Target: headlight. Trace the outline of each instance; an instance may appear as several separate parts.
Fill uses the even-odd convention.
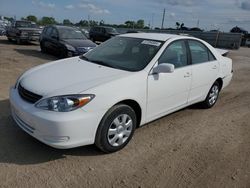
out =
[[[66,48],[71,51],[75,51],[76,49],[72,46],[68,44],[65,44]]]
[[[80,95],[72,95],[58,96],[45,99],[42,100],[36,104],[36,107],[41,109],[59,112],[67,112],[72,111],[84,106],[85,105],[91,101],[95,96],[96,95],[88,94],[82,94],[84,95],[78,94]]]

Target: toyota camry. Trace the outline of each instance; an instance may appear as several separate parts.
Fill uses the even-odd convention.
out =
[[[10,100],[13,119],[24,131],[44,143],[56,148],[71,148],[86,145],[94,144],[103,151],[107,153],[118,151],[126,146],[131,139],[136,128],[171,113],[198,102],[205,108],[210,108],[214,106],[218,98],[220,91],[230,83],[233,74],[232,67],[232,60],[221,55],[218,50],[202,40],[192,37],[166,34],[132,33],[117,36],[110,39],[82,56],[64,59],[38,66],[27,71],[19,77],[15,85],[10,90]]]

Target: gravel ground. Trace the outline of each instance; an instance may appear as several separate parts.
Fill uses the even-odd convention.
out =
[[[222,92],[217,104],[212,109],[204,110],[194,107],[190,107],[160,119],[136,130],[134,137],[126,148],[119,152],[107,155],[102,153],[93,146],[82,147],[68,150],[59,150],[51,148],[37,141],[18,128],[10,116],[8,93],[9,88],[21,73],[31,67],[57,59],[53,56],[42,54],[37,43],[19,45],[8,42],[5,37],[0,37],[0,183],[0,187],[131,187],[226,187],[250,187],[250,49],[242,48],[237,51],[230,51],[229,56],[233,59],[234,69],[234,77],[232,83]]]

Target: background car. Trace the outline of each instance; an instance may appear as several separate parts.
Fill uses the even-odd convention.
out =
[[[246,39],[246,41],[245,45],[250,48],[250,39],[248,39],[250,38]]]
[[[116,30],[115,28],[109,27],[99,26],[95,26],[97,27],[92,27],[90,30],[89,34],[90,40],[92,40],[93,42],[100,41],[98,42],[103,42],[111,38],[112,37],[119,35],[119,34]]]
[[[86,29],[82,28],[80,29],[85,36],[89,39],[89,31]]]
[[[7,27],[6,34],[7,37],[9,41],[15,40],[18,43],[16,44],[21,44],[22,42],[37,41],[38,41],[42,30],[39,28],[37,26],[34,22],[26,21],[23,20],[19,21],[15,21],[10,25],[12,26]]]
[[[82,56],[61,60],[34,68],[23,74],[9,92],[13,118],[23,130],[44,143],[56,148],[71,148],[95,143],[101,150],[108,153],[117,151],[126,146],[131,139],[136,128],[171,113],[196,103],[201,103],[203,108],[210,108],[214,106],[219,96],[220,91],[228,85],[232,78],[232,60],[222,56],[219,52],[206,42],[192,37],[163,34],[136,33],[122,35],[111,39]]]
[[[96,44],[86,38],[86,36],[78,29],[73,27],[65,26],[52,25],[44,28],[42,33],[40,37],[40,43],[41,51],[43,52],[47,52],[52,53],[61,57],[70,57],[79,55],[83,54],[96,47]]]
[[[2,25],[0,25],[0,36],[1,36],[6,34],[6,30],[4,26]]]

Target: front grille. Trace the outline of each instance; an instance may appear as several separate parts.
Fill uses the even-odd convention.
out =
[[[18,87],[18,92],[21,98],[28,102],[33,103],[34,103],[41,99],[43,97],[39,95],[38,95],[27,90],[19,84]]]
[[[40,36],[40,33],[29,32],[29,34],[28,32],[29,36]]]

